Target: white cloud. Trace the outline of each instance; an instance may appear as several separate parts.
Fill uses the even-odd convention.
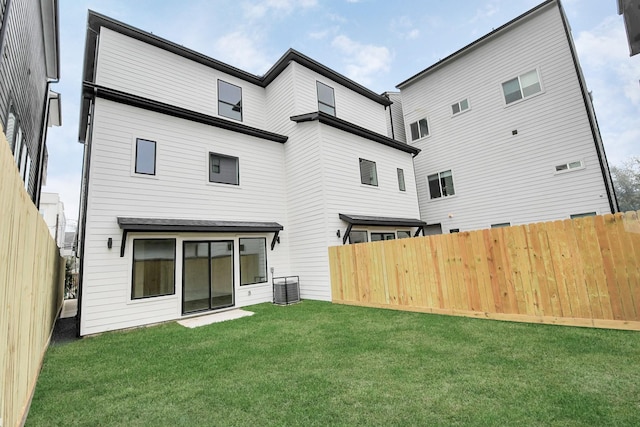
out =
[[[581,31],[575,39],[576,47],[589,89],[593,91],[594,104],[610,164],[619,164],[632,155],[640,155],[640,84],[640,57],[629,57],[628,47],[623,23],[619,17],[613,16],[606,18],[596,27],[590,31]]]
[[[411,19],[407,16],[402,16],[392,20],[390,25],[391,31],[397,34],[400,38],[408,40],[412,40],[417,38],[420,34],[420,30],[415,27]]]
[[[261,74],[267,71],[271,65],[271,63],[264,51],[259,45],[258,38],[250,36],[241,31],[237,31],[226,35],[218,39],[215,43],[216,58],[221,60],[234,66],[256,74]]]
[[[500,9],[497,1],[494,0],[487,3],[480,8],[476,9],[476,13],[472,19],[471,17],[470,23],[474,23],[480,20],[484,19],[489,18],[499,12]]]
[[[254,20],[260,19],[271,12],[283,15],[287,15],[298,9],[304,9],[314,7],[317,5],[317,0],[264,0],[251,3],[245,3],[243,6],[246,18]]]
[[[392,59],[391,53],[387,47],[361,44],[343,35],[338,35],[332,42],[332,46],[345,55],[344,61],[346,64],[346,73],[348,77],[364,85],[368,85],[372,83],[373,77],[382,72],[388,73]]]

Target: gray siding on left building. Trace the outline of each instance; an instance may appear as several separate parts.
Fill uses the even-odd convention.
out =
[[[42,22],[52,17],[42,17],[47,10],[53,10],[57,15],[57,1],[48,0],[49,5],[45,2],[29,0],[4,0],[0,5],[0,11],[2,19],[2,33],[0,59],[0,121],[6,132],[9,114],[12,109],[17,119],[17,124],[22,130],[24,145],[28,151],[29,159],[28,174],[26,188],[34,202],[40,189],[38,178],[40,166],[45,157],[41,145],[45,123],[46,107],[48,103],[48,80],[45,40],[47,36]]]

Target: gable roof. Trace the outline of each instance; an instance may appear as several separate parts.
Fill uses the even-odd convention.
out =
[[[385,106],[391,105],[391,101],[385,96],[378,94],[335,71],[293,49],[289,49],[263,76],[258,76],[237,68],[175,43],[93,11],[89,9],[88,16],[87,42],[85,47],[84,70],[83,81],[94,82],[95,52],[97,45],[96,40],[101,28],[104,27],[193,61],[215,69],[263,88],[273,81],[288,65],[292,61],[296,62],[303,66],[352,90],[357,93]]]
[[[395,88],[402,89],[419,80],[423,77],[457,59],[457,58],[482,45],[489,40],[509,30],[511,26],[516,24],[523,20],[527,19],[540,10],[543,9],[552,4],[559,5],[559,0],[547,0],[542,3],[517,17],[464,47],[455,52],[420,72],[398,84]]]

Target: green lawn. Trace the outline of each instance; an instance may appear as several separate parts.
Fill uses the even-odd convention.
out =
[[[254,316],[189,330],[175,323],[103,335],[49,348],[27,421],[28,426],[136,426],[397,425],[506,425],[567,426],[640,425],[640,333],[633,332],[512,323],[334,305],[321,302],[307,301],[287,308],[265,304],[249,307]]]

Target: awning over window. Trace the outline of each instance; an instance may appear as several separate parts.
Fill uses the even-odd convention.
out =
[[[275,233],[271,245],[271,249],[273,250],[280,231],[284,228],[281,224],[274,222],[256,222],[234,221],[201,220],[181,219],[149,218],[140,218],[118,217],[117,220],[120,227],[123,231],[120,257],[124,256],[124,252],[126,241],[127,232],[190,232],[213,233],[219,232],[236,233]]]
[[[428,223],[418,219],[401,218],[383,217],[373,216],[355,215],[339,214],[340,219],[347,222],[348,226],[343,237],[343,245],[347,241],[350,233],[353,226],[377,226],[400,227],[417,227],[418,229],[414,236],[416,236],[422,231],[424,236],[424,228]]]

